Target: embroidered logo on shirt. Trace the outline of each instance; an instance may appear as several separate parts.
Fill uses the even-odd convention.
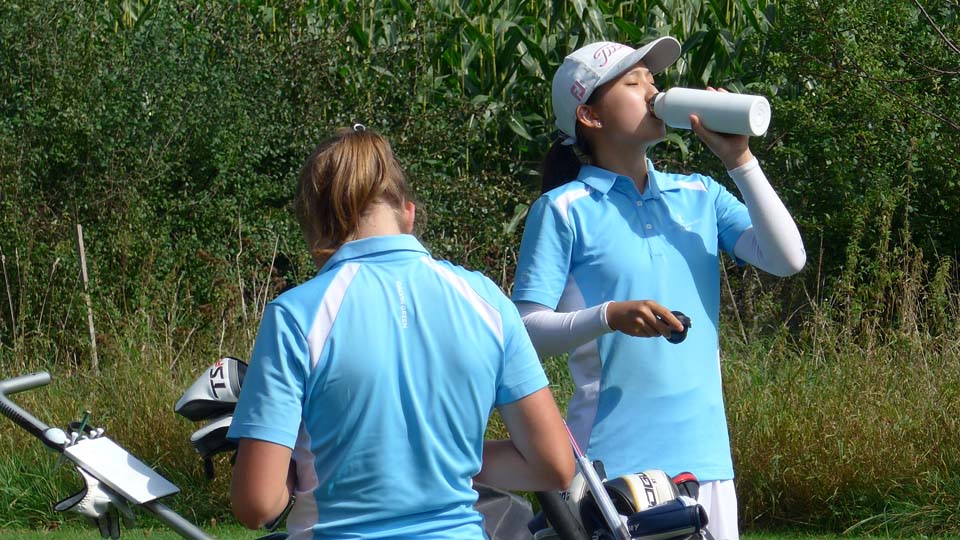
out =
[[[401,326],[403,328],[407,328],[408,324],[406,304],[404,290],[402,283],[398,280],[396,284],[400,308]]]
[[[686,223],[681,213],[677,213],[675,219],[675,223],[680,227],[686,230],[690,230],[693,226],[699,223],[702,219],[696,219]]]
[[[690,190],[707,192],[706,186],[700,181],[676,181],[676,185],[681,188]]]

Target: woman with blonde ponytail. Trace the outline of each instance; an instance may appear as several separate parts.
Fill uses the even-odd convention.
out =
[[[544,490],[565,488],[573,475],[573,463],[562,421],[537,356],[515,308],[490,279],[433,257],[412,234],[416,214],[407,180],[386,139],[360,125],[339,131],[317,147],[300,172],[294,210],[319,273],[271,302],[265,310],[228,438],[240,441],[231,490],[234,513],[245,526],[256,528],[280,515],[292,494],[297,498],[286,522],[291,538],[411,538],[484,539],[483,520],[473,506],[477,498],[473,480],[508,490]],[[483,441],[488,415],[497,407],[512,438],[501,441]]]

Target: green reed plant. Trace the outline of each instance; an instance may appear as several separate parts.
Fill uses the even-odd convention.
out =
[[[344,46],[362,54],[404,47],[405,35],[413,33],[422,39],[423,50],[430,56],[425,87],[436,88],[485,105],[486,113],[477,119],[496,136],[495,142],[511,143],[542,150],[550,141],[549,79],[566,54],[590,40],[607,39],[638,43],[660,35],[672,34],[696,53],[685,57],[676,75],[669,75],[664,83],[711,84],[740,88],[764,80],[754,57],[764,49],[764,36],[778,16],[778,1],[762,0],[665,1],[629,3],[615,2],[534,2],[511,0],[468,2],[434,0],[429,2],[304,0],[276,5],[270,2],[252,1],[241,3],[248,17],[263,16],[265,36],[277,39],[338,35]],[[384,75],[409,70],[409,56],[379,68]],[[416,101],[426,106],[428,94],[419,93]]]

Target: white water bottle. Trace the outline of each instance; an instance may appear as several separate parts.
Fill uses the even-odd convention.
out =
[[[710,130],[723,133],[756,136],[762,135],[766,132],[771,116],[771,109],[767,99],[761,96],[675,87],[657,94],[653,101],[653,111],[655,116],[672,128],[691,129],[689,114],[696,114],[704,126]]]

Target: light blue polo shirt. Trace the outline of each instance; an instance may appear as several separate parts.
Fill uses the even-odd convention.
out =
[[[546,378],[515,307],[490,279],[447,262],[434,260],[415,238],[406,234],[361,239],[343,245],[313,279],[279,296],[266,307],[228,438],[261,439],[292,448],[298,476],[297,501],[286,523],[292,540],[339,538],[422,538],[483,539],[482,516],[471,507],[477,498],[471,481],[481,468],[482,440],[493,407],[513,402],[547,386]]]
[[[532,207],[526,220],[513,293],[514,302],[534,302],[565,313],[611,301],[651,299],[670,309],[682,311],[692,319],[692,326],[684,343],[674,345],[661,338],[635,338],[619,332],[609,333],[572,351],[568,361],[576,392],[568,406],[568,422],[575,437],[591,459],[601,459],[611,477],[657,467],[672,475],[690,470],[702,481],[732,479],[733,475],[721,384],[717,330],[720,294],[719,250],[732,253],[737,240],[751,224],[746,207],[710,176],[670,174],[656,171],[648,159],[648,182],[644,193],[640,195],[631,179],[594,166],[583,166],[578,178],[541,196]]]

